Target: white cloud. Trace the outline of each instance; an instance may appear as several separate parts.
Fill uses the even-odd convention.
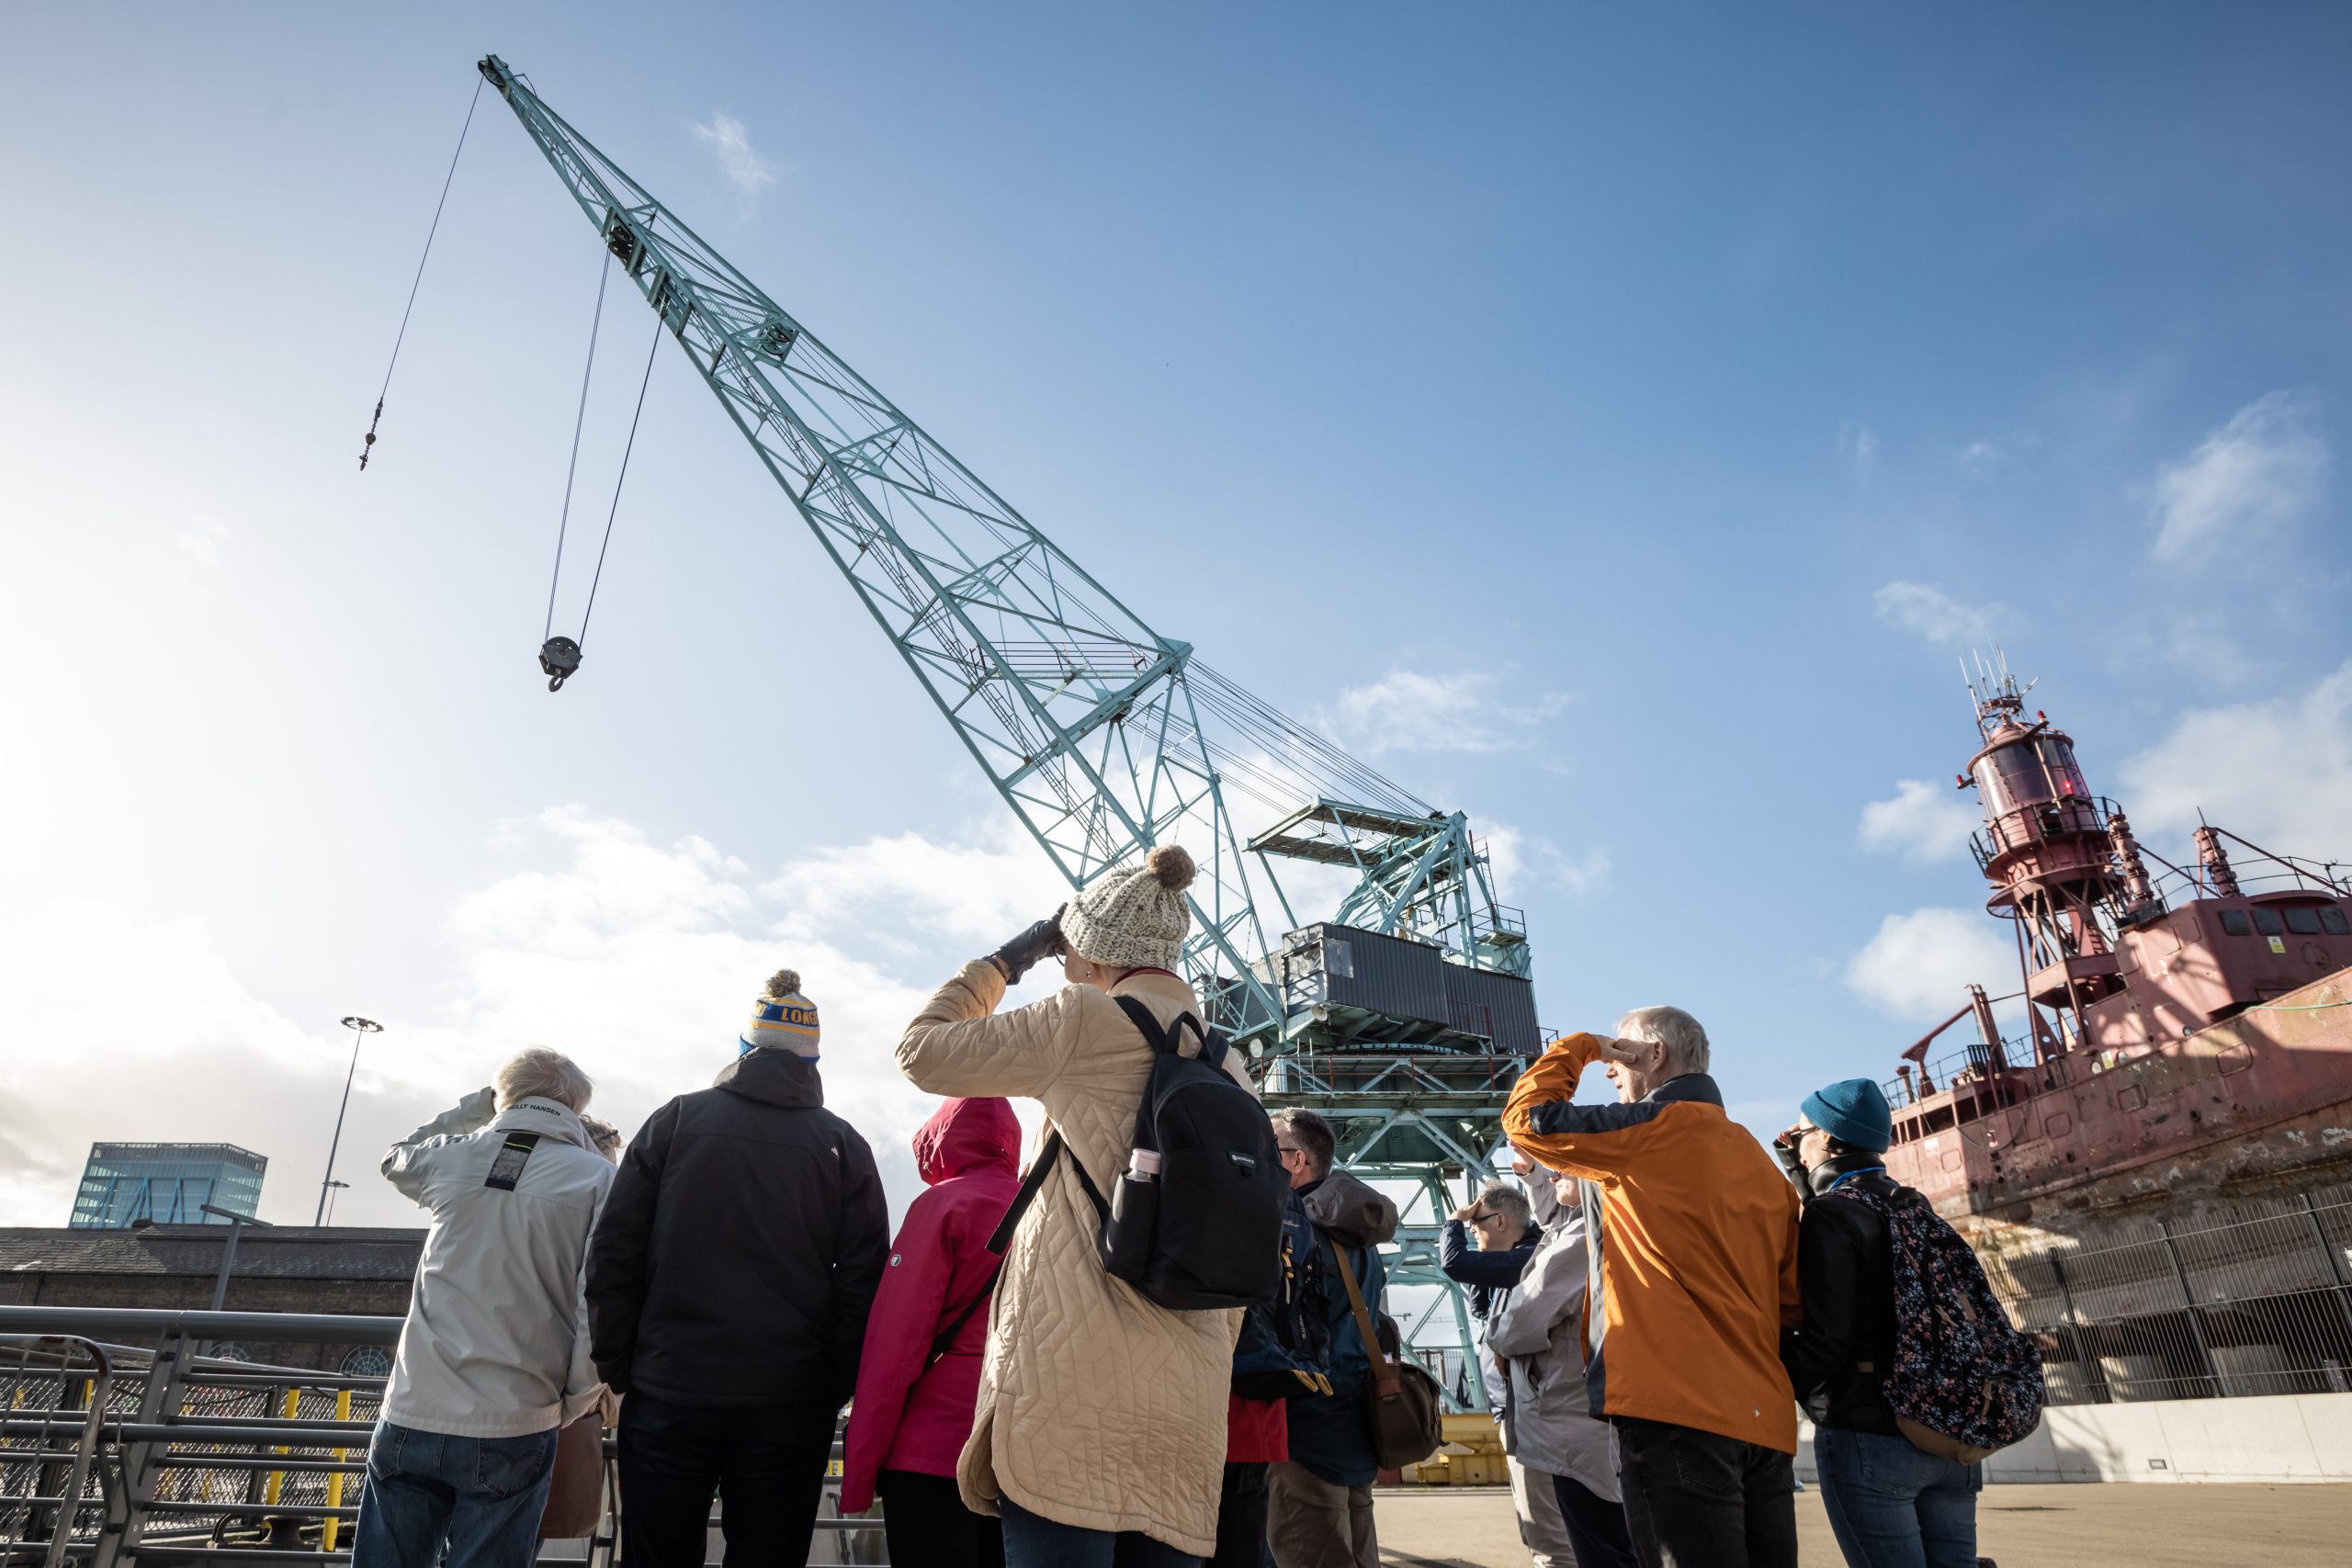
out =
[[[628,1130],[672,1095],[703,1086],[729,1060],[751,999],[768,972],[795,966],[823,1017],[827,1102],[866,1133],[899,1205],[916,1190],[906,1141],[934,1102],[898,1076],[891,1050],[905,1023],[956,965],[1051,910],[1061,896],[1040,852],[1005,832],[975,844],[935,843],[910,835],[814,852],[764,879],[700,838],[657,845],[629,824],[567,806],[499,829],[500,843],[547,863],[500,877],[457,900],[445,923],[455,966],[445,1000],[390,998],[368,1010],[387,1026],[363,1053],[337,1172],[354,1186],[337,1201],[343,1223],[415,1224],[416,1213],[371,1175],[382,1145],[484,1081],[499,1059],[526,1043],[550,1043],[573,1055],[597,1081],[596,1111]],[[48,1047],[7,1052],[0,1084],[10,1106],[9,1147],[0,1147],[0,1223],[62,1224],[87,1143],[99,1138],[234,1142],[271,1156],[265,1217],[308,1222],[350,1044],[334,1028],[304,1029],[244,987],[198,920],[143,921],[115,904],[78,900],[12,908],[0,919],[0,951],[9,968],[0,990],[0,1038]],[[1024,1000],[1060,983],[1047,965],[1016,994]]]
[[[2297,400],[2283,391],[2271,393],[2239,410],[2223,427],[2211,434],[2186,459],[2160,467],[2154,484],[2154,555],[2160,559],[2179,560],[2199,555],[2210,545],[2279,528],[2310,510],[2324,494],[2331,457],[2324,442],[2309,429]]]
[[[210,515],[200,515],[191,520],[188,526],[174,536],[174,544],[183,559],[209,566],[218,564],[220,546],[229,538],[230,533],[225,525]]]
[[[1871,599],[1879,620],[1934,642],[1975,645],[1995,641],[2002,609],[1997,605],[1973,606],[1954,599],[1931,585],[1898,580],[1877,590]]]
[[[1838,447],[1848,461],[1851,477],[1857,485],[1868,485],[1874,476],[1879,450],[1879,441],[1873,430],[1849,421],[1839,429]]]
[[[1366,751],[1444,751],[1489,752],[1514,750],[1529,744],[1535,728],[1559,712],[1568,701],[1565,694],[1539,693],[1523,701],[1508,700],[1500,692],[1507,672],[1471,671],[1442,675],[1396,669],[1373,683],[1343,689],[1335,706],[1334,726]]]
[[[692,126],[693,135],[711,149],[725,177],[750,201],[776,180],[776,167],[752,149],[745,124],[729,115],[715,112],[709,123]]]
[[[2126,809],[2139,833],[2167,838],[2177,850],[2193,831],[2201,809],[2206,818],[2273,852],[2323,861],[2352,857],[2352,661],[2346,662],[2303,692],[2256,702],[2191,711],[2182,716],[2168,735],[2123,763],[2118,773]]]
[[[1982,819],[1977,810],[1958,798],[1953,789],[1917,780],[1901,780],[1893,797],[1865,804],[1858,827],[1858,840],[1865,850],[1895,853],[1915,863],[1928,863],[1957,857]]]
[[[2006,460],[2007,454],[1996,443],[1988,439],[1978,439],[1961,450],[1957,456],[1958,464],[1970,474],[1981,477],[1994,469]]]
[[[1576,897],[1607,891],[1612,864],[1606,850],[1596,848],[1578,854],[1562,851],[1545,837],[1526,834],[1508,825],[1489,824],[1478,831],[1488,852],[1499,896],[1508,901],[1526,897],[1513,891],[1535,885]]]
[[[1966,1001],[1965,987],[1973,981],[1997,995],[2010,989],[2018,966],[2013,942],[2004,937],[2005,926],[1982,910],[1932,907],[1886,917],[1871,941],[1848,962],[1844,978],[1849,989],[1897,1019],[1929,1021],[1951,1013]]]

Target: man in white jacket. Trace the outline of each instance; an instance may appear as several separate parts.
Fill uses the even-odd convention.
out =
[[[1621,1505],[1612,1429],[1590,1411],[1583,1343],[1583,1321],[1589,1275],[1589,1230],[1576,1185],[1570,1185],[1565,1201],[1555,1192],[1550,1172],[1538,1168],[1529,1178],[1542,1237],[1518,1284],[1496,1298],[1490,1307],[1486,1342],[1508,1375],[1502,1423],[1507,1454],[1524,1472],[1527,1488],[1551,1487],[1578,1568],[1634,1568],[1636,1562]]]
[[[360,1513],[354,1537],[354,1568],[525,1568],[535,1557],[537,1529],[548,1489],[560,1427],[594,1404],[601,1390],[590,1361],[582,1276],[588,1235],[615,1172],[581,1122],[593,1089],[588,1077],[560,1053],[534,1047],[501,1066],[494,1083],[390,1147],[380,1168],[396,1188],[432,1212],[431,1224],[379,1419],[370,1441]]]

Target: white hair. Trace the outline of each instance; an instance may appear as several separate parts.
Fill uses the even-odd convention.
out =
[[[1668,1005],[1634,1009],[1617,1021],[1617,1037],[1657,1043],[1665,1047],[1661,1076],[1668,1078],[1687,1074],[1710,1071],[1710,1043],[1704,1028],[1690,1013]]]
[[[555,1100],[577,1112],[584,1111],[592,1100],[593,1084],[585,1073],[566,1055],[547,1047],[529,1047],[516,1054],[498,1067],[493,1082],[497,1106],[503,1111],[522,1099],[537,1097]]]

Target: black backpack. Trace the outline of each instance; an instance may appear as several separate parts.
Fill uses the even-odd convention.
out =
[[[1107,1201],[1074,1156],[1072,1167],[1101,1220],[1096,1247],[1107,1272],[1131,1284],[1156,1304],[1177,1311],[1242,1308],[1275,1295],[1282,1286],[1281,1236],[1288,1179],[1278,1160],[1271,1122],[1258,1100],[1223,1070],[1228,1043],[1188,1011],[1168,1031],[1133,997],[1116,1000],[1153,1051],[1153,1066],[1137,1111],[1131,1146],[1159,1160],[1156,1178],[1123,1171]],[[989,1247],[1001,1256],[1022,1217],[1065,1149],[1057,1131],[1041,1150]],[[1177,1047],[1187,1027],[1203,1042],[1196,1056],[1182,1056]]]

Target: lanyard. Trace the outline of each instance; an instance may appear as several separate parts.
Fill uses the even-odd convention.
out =
[[[1824,1192],[1832,1191],[1855,1177],[1874,1172],[1883,1173],[1886,1168],[1883,1166],[1860,1168],[1839,1175]]]

